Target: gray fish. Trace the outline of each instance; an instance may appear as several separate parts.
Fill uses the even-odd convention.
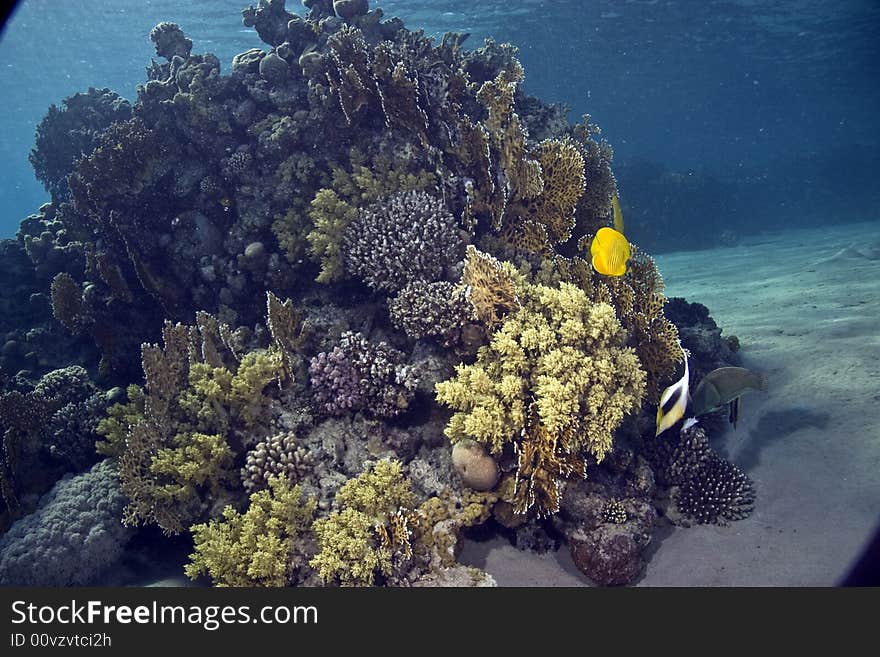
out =
[[[749,390],[766,390],[766,379],[763,375],[741,367],[722,367],[709,372],[696,387],[692,396],[692,408],[694,416],[700,416],[719,409],[730,403],[730,422],[735,426],[737,418],[739,397]]]

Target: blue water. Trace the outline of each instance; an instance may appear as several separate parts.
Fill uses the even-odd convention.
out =
[[[728,184],[710,204],[714,214],[736,208],[730,222],[773,223],[869,220],[877,199],[869,191],[880,139],[880,5],[874,0],[718,0],[705,2],[650,0],[561,0],[403,1],[370,3],[405,19],[407,26],[438,35],[450,30],[470,32],[470,47],[477,47],[485,36],[517,44],[526,73],[525,91],[547,100],[569,104],[574,120],[589,112],[614,147],[620,176],[628,163],[646,161],[686,175],[712,175]],[[36,126],[50,104],[90,87],[110,87],[131,100],[154,51],[147,34],[161,20],[177,21],[194,42],[193,52],[215,52],[227,72],[234,53],[265,45],[239,19],[245,0],[23,0],[0,38],[0,88],[4,89],[0,128],[0,154],[5,172],[0,183],[0,236],[13,235],[20,220],[49,198],[26,161]],[[294,0],[287,9],[303,10]]]

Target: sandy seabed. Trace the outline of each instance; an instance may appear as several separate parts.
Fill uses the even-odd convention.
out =
[[[734,247],[657,256],[668,294],[706,305],[725,334],[739,337],[743,365],[767,374],[768,393],[750,393],[742,399],[738,427],[713,440],[713,447],[748,473],[754,480],[758,499],[752,516],[727,526],[665,527],[655,534],[647,567],[638,586],[828,586],[840,581],[880,520],[880,221],[814,229],[795,230],[749,237]],[[519,551],[500,539],[481,543],[467,542],[461,560],[488,570],[502,586],[582,586],[590,583],[575,568],[565,548],[556,553],[537,555]]]

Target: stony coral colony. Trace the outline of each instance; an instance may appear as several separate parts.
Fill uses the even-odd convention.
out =
[[[192,534],[193,550],[185,574],[219,585],[493,585],[493,577],[456,561],[464,529],[492,520],[529,546],[567,537],[578,566],[597,584],[622,584],[637,578],[657,512],[652,502],[675,463],[683,503],[679,511],[697,522],[743,517],[754,496],[746,476],[701,446],[700,460],[680,455],[687,445],[659,449],[643,444],[658,386],[669,380],[680,360],[679,331],[665,316],[662,281],[650,257],[636,250],[629,271],[617,280],[595,274],[580,247],[609,219],[615,190],[610,148],[588,117],[572,127],[563,108],[526,95],[515,48],[493,42],[469,51],[456,33],[437,42],[386,17],[365,0],[306,0],[304,19],[286,9],[283,0],[262,0],[242,13],[268,47],[235,56],[227,76],[213,54],[193,54],[191,40],[173,23],[161,23],[150,34],[162,61],[149,67],[133,105],[111,91],[91,89],[52,107],[39,128],[30,160],[53,199],[24,221],[15,240],[2,243],[4,275],[17,280],[4,290],[1,579],[5,584],[96,584],[120,557],[138,526],[156,525],[167,534]],[[65,523],[89,524],[81,508],[93,508],[97,539],[74,546]],[[700,333],[706,362],[728,358],[718,328]],[[107,502],[80,508],[77,515],[64,512],[72,490]],[[79,560],[88,570],[46,566]]]

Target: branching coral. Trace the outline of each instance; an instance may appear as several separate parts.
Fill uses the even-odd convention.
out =
[[[247,510],[242,515],[229,505],[224,510],[222,519],[191,527],[195,550],[185,568],[188,577],[195,579],[202,574],[209,574],[215,586],[256,586],[277,587],[289,585],[294,579],[294,571],[305,564],[301,542],[310,525],[316,509],[316,501],[304,498],[301,489],[280,476],[272,476],[268,482],[269,488],[251,494]]]
[[[53,461],[66,471],[78,472],[86,469],[97,460],[94,448],[97,427],[108,404],[106,395],[95,387],[85,370],[79,366],[72,366],[50,372],[43,376],[34,388],[33,395],[44,398],[53,410],[43,428],[42,443]]]
[[[333,189],[320,189],[312,201],[309,212],[315,228],[307,234],[310,245],[310,253],[321,262],[321,271],[316,280],[322,283],[328,283],[342,277],[344,268],[341,252],[342,240],[346,230],[357,216],[357,210],[341,199]]]
[[[733,464],[720,457],[709,445],[705,431],[696,425],[680,431],[676,439],[654,440],[649,443],[647,450],[660,483],[672,489],[672,496],[678,512],[689,522],[726,525],[731,521],[742,519],[751,514],[756,496],[753,483],[745,473]]]
[[[54,317],[63,324],[72,332],[76,333],[82,330],[85,318],[80,287],[68,273],[61,272],[54,277],[51,286],[51,298]]]
[[[416,339],[436,337],[445,347],[459,340],[464,326],[471,320],[473,310],[466,296],[465,288],[446,281],[430,283],[416,281],[409,284],[389,301],[389,309],[392,322],[409,336]]]
[[[589,455],[601,461],[612,446],[612,435],[626,413],[639,408],[644,394],[645,375],[633,350],[623,346],[624,334],[611,306],[589,301],[584,291],[566,282],[555,288],[523,283],[518,287],[522,308],[508,317],[492,337],[489,345],[481,348],[475,365],[458,365],[455,377],[436,386],[438,400],[456,410],[445,432],[453,442],[469,437],[487,445],[492,453],[499,454],[510,444],[518,451],[519,461],[515,507],[522,514],[535,505],[539,514],[553,513],[558,508],[559,484],[569,477],[583,473],[583,459]]]
[[[0,393],[0,496],[0,512],[5,504],[8,515],[5,519],[0,513],[0,525],[28,507],[19,505],[19,500],[37,496],[46,492],[53,482],[64,473],[84,471],[97,460],[93,447],[96,427],[108,403],[105,394],[96,388],[85,369],[79,366],[70,366],[51,371],[42,376],[29,392],[25,389],[23,377],[19,382],[21,389]]]
[[[459,252],[459,235],[456,220],[446,207],[442,200],[426,193],[413,191],[393,195],[359,211],[357,218],[351,223],[344,234],[342,251],[346,269],[361,278],[373,289],[395,291],[415,280],[430,282],[440,280],[444,275],[445,268],[455,261]]]
[[[384,342],[376,344],[370,342],[359,333],[346,332],[341,337],[339,344],[329,352],[322,352],[312,359],[309,370],[316,400],[326,412],[338,415],[363,409],[376,417],[393,417],[407,408],[418,383],[418,378],[412,367],[404,364],[404,355]]]
[[[146,384],[143,397],[144,415],[126,429],[125,446],[119,458],[122,487],[130,501],[124,513],[125,524],[155,523],[168,533],[180,533],[201,511],[203,487],[215,491],[230,477],[231,453],[223,438],[217,433],[209,435],[195,429],[208,427],[208,418],[201,417],[189,422],[185,408],[194,404],[195,393],[187,390],[190,371],[188,358],[191,334],[188,327],[167,323],[164,332],[164,348],[154,345],[143,345],[142,356]],[[104,451],[118,450],[118,436],[108,432],[108,444]],[[116,417],[123,417],[131,412],[116,408]],[[109,422],[101,428],[110,432],[118,428]],[[181,394],[188,392],[188,400],[182,405],[178,400]],[[173,470],[174,463],[184,465],[183,472]]]

